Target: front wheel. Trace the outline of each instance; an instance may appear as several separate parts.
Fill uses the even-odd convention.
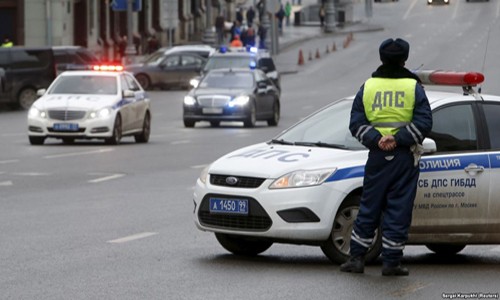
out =
[[[280,118],[280,108],[278,100],[275,100],[273,106],[273,117],[267,120],[268,126],[277,126]]]
[[[21,108],[25,110],[28,110],[35,101],[37,97],[36,91],[32,88],[25,88],[19,92],[18,97],[18,103]]]
[[[244,127],[246,127],[250,128],[255,127],[256,121],[256,109],[254,104],[252,103],[251,102],[249,109],[248,115],[245,121],[244,122]]]
[[[183,122],[184,122],[184,126],[188,128],[191,128],[195,126],[195,121],[184,119]]]
[[[272,246],[273,242],[265,240],[254,238],[235,235],[224,234],[220,233],[215,233],[216,238],[223,248],[232,253],[238,255],[251,256],[255,256],[267,250]]]
[[[122,127],[121,116],[118,114],[116,117],[114,124],[113,131],[113,135],[109,138],[105,140],[106,144],[113,145],[117,145],[120,143],[122,136]]]
[[[134,77],[136,77],[136,79],[143,88],[145,90],[146,90],[150,89],[151,85],[151,82],[148,76],[144,74],[138,74]]]
[[[346,262],[349,258],[351,236],[352,230],[359,210],[360,196],[356,195],[348,198],[343,202],[336,214],[329,239],[321,245],[321,249],[328,258],[335,263],[340,264]],[[375,234],[374,240],[372,245],[366,254],[365,259],[366,262],[372,262],[377,259],[381,252],[382,242],[380,230],[377,230]]]
[[[33,136],[29,136],[29,140],[31,145],[43,145],[44,141],[45,141],[45,137]]]

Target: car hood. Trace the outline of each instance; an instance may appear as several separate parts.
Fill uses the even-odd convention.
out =
[[[210,88],[207,88],[203,89],[196,89],[192,91],[192,95],[196,97],[201,96],[217,95],[236,96],[244,94],[252,94],[250,93],[252,92],[247,89],[222,89]]]
[[[367,156],[367,150],[344,150],[340,149],[300,146],[293,146],[261,143],[236,150],[221,157],[211,164],[208,173],[213,174],[241,176],[275,179],[280,177],[285,174],[298,170],[311,170],[329,168],[343,168],[357,166],[361,167],[365,164]]]
[[[97,109],[105,107],[111,107],[118,102],[117,96],[113,95],[71,95],[59,94],[57,95],[48,95],[44,96],[36,101],[34,105],[41,109],[82,109],[84,110]]]

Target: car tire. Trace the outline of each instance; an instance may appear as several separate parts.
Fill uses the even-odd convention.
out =
[[[113,133],[111,137],[105,140],[106,144],[111,145],[117,145],[120,143],[122,136],[122,127],[121,116],[118,114],[115,119],[113,130]]]
[[[458,253],[463,250],[466,246],[467,245],[455,244],[427,244],[426,247],[430,250],[439,255],[444,255],[442,256],[449,255],[453,255]]]
[[[273,117],[267,120],[268,126],[277,126],[279,122],[280,116],[280,108],[279,101],[277,100],[275,100],[273,106]]]
[[[135,142],[138,143],[146,143],[149,141],[151,129],[151,117],[149,113],[150,112],[146,112],[143,122],[143,126],[142,131],[141,133],[134,136]]]
[[[29,140],[31,145],[43,145],[45,140],[45,137],[33,136],[29,136]]]
[[[220,121],[210,121],[211,127],[219,127],[220,125]]]
[[[17,97],[19,107],[20,107],[25,110],[28,110],[35,101],[37,98],[37,93],[35,89],[31,88],[23,88],[18,94],[18,99]]]
[[[138,74],[136,75],[135,76],[136,80],[137,80],[144,90],[147,90],[151,88],[151,81],[149,77],[147,75],[143,74]]]
[[[189,120],[184,119],[183,122],[184,122],[184,126],[188,128],[191,128],[195,126],[195,121]]]
[[[251,103],[249,108],[249,112],[247,118],[244,122],[244,127],[250,128],[255,127],[256,121],[256,111],[255,104],[253,103]]]
[[[272,241],[264,240],[241,236],[218,233],[215,233],[216,238],[223,248],[232,253],[236,255],[255,256],[265,251],[271,247],[273,243]]]
[[[360,195],[355,195],[347,198],[340,206],[336,214],[329,239],[321,245],[321,249],[326,256],[333,262],[339,264],[346,262],[349,258],[350,243],[352,230],[358,211],[359,211]],[[372,247],[368,251],[365,257],[365,261],[368,263],[375,261],[380,255],[382,244],[381,234],[379,234],[380,230],[377,229]]]

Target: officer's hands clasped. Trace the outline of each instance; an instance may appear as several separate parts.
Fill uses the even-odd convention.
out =
[[[386,135],[388,136],[384,136],[379,140],[378,145],[381,150],[386,151],[391,151],[395,149],[397,145],[396,142],[396,141],[393,135]]]

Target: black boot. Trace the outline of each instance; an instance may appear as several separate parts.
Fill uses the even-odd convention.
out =
[[[364,266],[365,260],[363,256],[359,256],[357,257],[350,257],[349,260],[340,266],[340,271],[344,272],[359,273],[364,273]]]
[[[399,264],[395,266],[392,266],[384,265],[382,269],[382,275],[385,276],[407,276],[409,275],[409,271],[407,268],[403,267]]]

